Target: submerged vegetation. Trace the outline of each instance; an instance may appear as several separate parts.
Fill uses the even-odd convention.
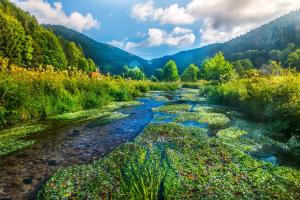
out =
[[[260,137],[254,130],[257,125],[246,124],[239,120],[230,120],[223,114],[214,111],[213,106],[200,103],[192,110],[189,104],[178,104],[172,103],[155,109],[155,112],[176,114],[173,119],[178,122],[162,123],[151,123],[145,129],[142,134],[133,141],[118,148],[104,158],[89,165],[75,166],[58,172],[52,177],[39,194],[39,199],[55,199],[59,198],[76,199],[197,199],[294,199],[300,198],[300,172],[296,169],[276,165],[256,159],[250,156],[249,152],[254,152],[270,144],[280,147],[274,140],[262,140],[266,136],[262,131]],[[218,118],[209,118],[209,124],[218,124],[218,127],[210,127],[202,128],[180,125],[178,121],[193,120],[199,120],[198,116],[219,115],[222,120],[222,124]],[[213,129],[217,131],[216,136],[212,137],[207,134]]]

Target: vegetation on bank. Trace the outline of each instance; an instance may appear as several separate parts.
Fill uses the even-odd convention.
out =
[[[118,77],[102,76],[94,78],[90,78],[86,73],[73,69],[58,71],[49,66],[44,68],[32,69],[19,68],[13,65],[9,66],[8,70],[3,62],[6,60],[0,60],[1,69],[0,74],[0,126],[1,128],[13,125],[17,123],[34,119],[45,119],[53,115],[89,109],[99,108],[113,101],[128,101],[150,90],[176,90],[178,85],[170,83],[156,83],[149,81],[134,81],[128,80]]]

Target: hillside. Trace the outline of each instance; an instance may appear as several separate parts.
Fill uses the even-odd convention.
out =
[[[300,46],[300,10],[297,10],[279,18],[273,21],[232,40],[225,43],[212,45],[188,51],[184,51],[173,55],[152,60],[152,65],[160,67],[168,60],[171,59],[175,60],[180,70],[181,71],[191,63],[201,65],[205,58],[210,57],[218,51],[222,51],[229,60],[233,61],[241,59],[249,58],[255,65],[257,67],[264,63],[270,58],[269,53],[272,50],[284,50],[290,43],[294,43],[296,46]]]
[[[130,67],[136,66],[144,68],[145,72],[147,72],[148,61],[132,54],[110,45],[98,42],[78,32],[68,28],[58,25],[45,25],[48,29],[52,30],[55,34],[75,43],[81,46],[85,55],[88,57],[91,57],[100,68],[101,71],[108,72],[116,74],[120,72],[121,68],[125,65],[132,66]]]
[[[28,68],[35,68],[41,66],[52,65],[54,68],[62,70],[66,69],[70,66],[86,71],[96,71],[96,66],[92,59],[86,58],[83,54],[82,49],[74,43],[59,38],[52,32],[40,25],[36,19],[28,13],[19,8],[9,1],[7,0],[0,0],[0,57],[9,59],[9,63]]]

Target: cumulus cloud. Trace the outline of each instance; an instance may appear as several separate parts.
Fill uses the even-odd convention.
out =
[[[148,37],[147,41],[147,45],[150,47],[158,46],[162,45],[175,46],[184,46],[193,44],[195,41],[195,36],[192,32],[192,30],[178,27],[175,27],[171,33],[167,33],[165,30],[154,28],[149,29],[148,32],[149,37]]]
[[[271,1],[267,0],[249,0],[245,1],[227,0],[212,0],[208,1],[204,0],[194,0],[186,6],[186,11],[198,19],[203,21],[203,25],[200,31],[202,43],[201,46],[217,42],[223,42],[245,33],[258,26],[276,18],[300,7],[300,1],[290,0],[275,0]]]
[[[63,7],[61,2],[56,2],[52,4],[46,1],[42,0],[12,0],[13,4],[14,3],[23,9],[35,15],[40,23],[51,24],[59,24],[76,30],[82,32],[82,31],[100,27],[100,23],[91,15],[93,14],[88,13],[84,15],[78,12],[72,12],[69,16],[63,11]]]
[[[172,24],[176,25],[185,24],[191,24],[196,20],[193,16],[186,12],[186,9],[181,7],[180,8],[178,4],[173,4],[166,8],[155,8],[154,5],[154,1],[150,0],[144,3],[139,3],[134,5],[131,10],[131,14],[133,18],[135,18],[140,21],[158,21],[162,23],[163,24]]]
[[[147,37],[144,41],[138,42],[134,42],[128,41],[128,39],[127,38],[121,41],[118,41],[114,40],[108,43],[109,44],[120,48],[129,51],[134,49],[138,47],[155,47],[163,45],[166,45],[174,47],[180,47],[190,45],[194,43],[196,38],[192,31],[192,30],[184,28],[179,27],[175,27],[170,33],[164,30],[155,28],[149,28]]]
[[[200,29],[201,39],[201,46],[217,42],[223,42],[247,32],[256,27],[291,11],[300,8],[300,1],[294,0],[249,0],[245,1],[231,0],[192,0],[185,6],[180,7],[178,4],[173,4],[164,8],[155,7],[154,2],[150,0],[143,3],[134,4],[131,11],[132,16],[140,21],[157,21],[163,24],[194,24],[197,20],[202,25]]]

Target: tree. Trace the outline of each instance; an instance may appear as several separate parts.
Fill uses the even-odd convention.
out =
[[[198,78],[199,69],[196,65],[192,64],[188,66],[183,73],[181,77],[182,82],[183,81],[190,82],[196,82]]]
[[[171,60],[167,62],[163,68],[163,78],[165,81],[169,81],[169,82],[173,81],[177,81],[179,78],[178,70],[176,64],[173,60]]]
[[[130,78],[134,80],[145,80],[146,78],[145,74],[142,72],[140,68],[136,67],[132,69],[131,69],[126,66],[124,67],[125,69],[125,75],[124,73],[125,78]]]
[[[233,67],[237,73],[241,76],[244,76],[246,72],[247,71],[253,69],[254,69],[254,67],[252,63],[249,59],[245,59],[243,60],[239,60],[232,63]]]
[[[288,66],[292,68],[297,68],[295,69],[300,70],[300,49],[299,49],[294,52],[290,54],[289,53],[288,60]]]
[[[33,39],[34,53],[33,62],[35,66],[39,66],[41,64],[48,65],[52,65],[56,68],[61,69],[66,69],[67,67],[67,60],[65,54],[58,38],[50,31],[42,27],[39,27],[33,34]]]
[[[208,80],[211,80],[217,82],[222,82],[230,80],[236,77],[237,75],[232,65],[229,61],[225,60],[225,58],[222,52],[218,52],[214,57],[209,59],[204,62],[203,67],[203,77]]]
[[[10,59],[10,62],[20,66],[28,66],[31,64],[33,48],[32,47],[32,41],[30,36],[26,36],[24,30],[22,26],[17,20],[12,17],[0,12],[0,56],[6,57]]]
[[[164,72],[162,68],[159,68],[155,70],[155,77],[160,81],[164,80],[163,79],[163,76]]]
[[[283,69],[281,65],[277,61],[269,60],[268,64],[264,64],[260,69],[261,73],[264,75],[274,75],[278,76],[282,74],[283,73]]]

